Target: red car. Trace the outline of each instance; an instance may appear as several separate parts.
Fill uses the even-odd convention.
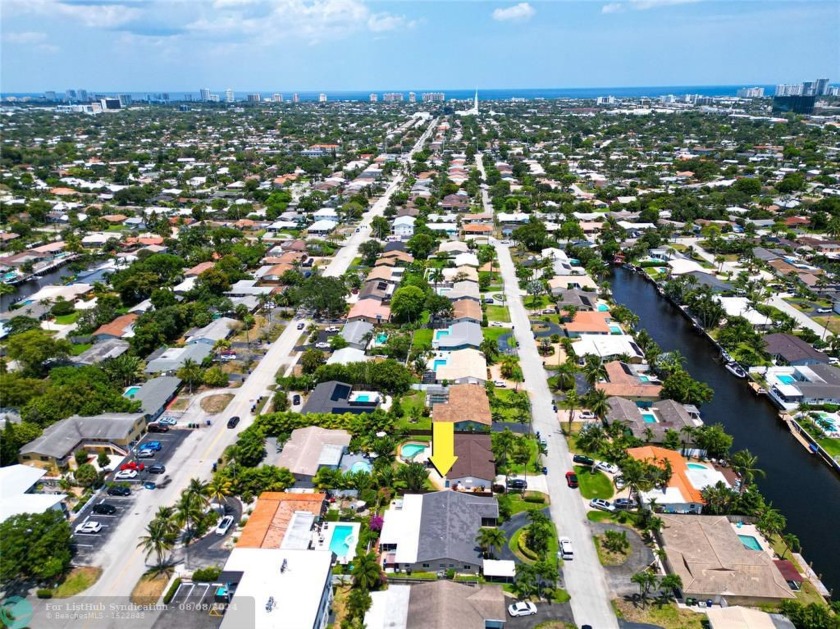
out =
[[[126,463],[125,463],[120,466],[120,470],[132,470],[141,471],[145,470],[145,466],[143,463],[139,463],[135,461],[131,461]]]
[[[570,471],[565,474],[567,485],[571,488],[578,488],[579,484],[577,476],[574,471]]]

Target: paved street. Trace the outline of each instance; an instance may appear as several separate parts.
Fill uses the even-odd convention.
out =
[[[563,571],[565,586],[571,597],[571,607],[577,624],[589,624],[600,629],[617,629],[618,625],[610,603],[610,597],[604,570],[599,561],[593,543],[584,505],[578,493],[567,488],[564,478],[566,472],[573,469],[567,444],[552,406],[552,396],[547,383],[547,376],[531,330],[528,315],[523,304],[512,258],[508,247],[493,239],[504,283],[504,289],[518,348],[518,353],[524,378],[524,390],[529,391],[532,407],[533,427],[547,443],[547,455],[543,457],[548,469],[548,492],[551,500],[550,513],[559,534],[571,538],[575,551],[575,559],[565,563]],[[485,212],[493,212],[487,193],[483,189],[482,194]]]
[[[811,330],[822,338],[827,338],[832,335],[825,327],[812,319],[806,314],[798,310],[794,306],[784,301],[781,295],[776,295],[764,302],[765,304],[777,308],[794,319],[800,326]]]
[[[252,424],[255,418],[250,411],[255,401],[269,392],[268,386],[274,384],[277,371],[291,364],[295,346],[302,332],[296,329],[301,321],[307,326],[312,322],[304,319],[294,319],[270,347],[267,353],[235,393],[223,416],[208,427],[204,426],[204,417],[185,417],[183,421],[197,421],[202,425],[178,449],[167,464],[173,480],[167,488],[140,491],[130,518],[117,527],[93,563],[103,566],[104,570],[98,582],[86,592],[84,596],[127,597],[147,568],[142,550],[136,547],[137,541],[159,506],[174,504],[191,478],[209,479],[212,465],[229,445],[235,442],[237,434]],[[374,216],[382,214],[403,178],[401,172],[388,187],[386,193],[370,208],[361,221],[360,230],[352,235],[327,268],[324,275],[341,276],[358,253],[358,246],[369,238],[369,225]],[[434,119],[412,149],[410,156],[420,150],[438,122]],[[225,419],[236,414],[242,418],[237,430],[227,430]],[[110,626],[99,620],[86,625],[70,622],[65,626]],[[198,405],[193,405],[194,413],[202,413]]]

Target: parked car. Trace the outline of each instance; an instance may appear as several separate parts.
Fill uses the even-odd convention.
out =
[[[590,466],[594,465],[595,461],[590,457],[584,455],[576,454],[573,457],[573,462],[584,465]]]
[[[619,490],[623,489],[626,485],[625,479],[620,475],[616,476],[615,475],[614,481],[615,487]]]
[[[162,451],[162,445],[160,441],[151,441],[141,444],[140,449],[150,449],[156,451]]]
[[[294,394],[292,398],[292,403],[293,405],[297,405],[301,404],[301,396],[298,394]]]
[[[520,601],[512,604],[508,607],[508,612],[511,617],[517,617],[535,615],[537,612],[537,608],[532,602]]]
[[[131,492],[130,488],[128,487],[118,485],[109,487],[106,493],[111,496],[121,496],[123,497],[130,496]]]
[[[101,502],[101,503],[94,505],[92,509],[92,513],[103,515],[112,515],[116,513],[117,509],[114,505],[105,502]]]
[[[118,471],[115,475],[115,479],[120,480],[133,479],[138,476],[138,471],[135,469],[127,469]]]
[[[226,353],[219,356],[219,360],[223,362],[231,362],[236,360],[238,356],[234,353]]]
[[[158,419],[157,424],[161,425],[170,426],[174,426],[177,424],[177,420],[175,418],[168,416],[164,416]]]
[[[234,523],[234,519],[232,515],[228,515],[222,518],[215,531],[217,535],[225,535]]]
[[[512,479],[507,479],[507,489],[522,490],[527,489],[527,481],[524,479],[519,479],[516,478]]]
[[[488,297],[483,300],[485,304],[494,304],[494,300],[492,297]]]
[[[315,348],[324,350],[329,349],[330,349],[330,347],[329,343],[325,342],[319,342],[315,344]]]
[[[160,464],[155,464],[151,466],[150,466],[148,470],[149,474],[160,474],[165,473],[166,469],[164,465]]]
[[[153,481],[144,481],[143,486],[146,489],[154,490],[157,486],[155,482]]]
[[[325,329],[325,332],[330,333],[337,333],[339,330],[340,329],[336,326],[330,326]]]
[[[572,471],[568,471],[565,475],[567,484],[569,488],[575,488],[579,487],[579,482],[576,473]]]
[[[98,522],[89,521],[79,525],[75,529],[75,534],[97,534],[102,530],[102,525]]]
[[[578,419],[586,421],[590,420],[594,420],[596,416],[592,411],[585,410],[578,412],[577,417]]]
[[[506,382],[502,380],[495,380],[493,383],[495,387],[502,388],[506,388],[507,386]]]
[[[571,540],[567,537],[559,537],[558,542],[559,546],[558,557],[563,560],[569,560],[573,559],[573,549]]]
[[[820,314],[828,314],[832,312],[832,308],[818,308],[817,307],[816,312]]]
[[[595,498],[590,501],[590,506],[597,509],[609,512],[613,512],[617,509],[608,501],[603,499]]]
[[[152,423],[148,425],[147,430],[148,433],[164,433],[169,431],[169,426],[162,424],[156,423]]]
[[[235,428],[238,424],[240,420],[240,416],[233,416],[228,420],[227,424],[227,428],[231,429]]]
[[[306,325],[302,322],[301,322],[297,324],[297,330],[303,330],[305,326]]]
[[[598,461],[595,465],[595,469],[603,471],[610,474],[616,474],[620,471],[618,467],[614,464],[604,461]]]
[[[156,454],[156,451],[151,449],[145,449],[145,448],[137,452],[137,458],[154,458]]]
[[[636,504],[635,500],[626,498],[618,498],[613,501],[613,506],[618,510],[628,510],[636,508]]]
[[[120,467],[120,471],[131,470],[143,471],[145,468],[145,464],[135,461],[130,461],[126,463],[123,463]]]

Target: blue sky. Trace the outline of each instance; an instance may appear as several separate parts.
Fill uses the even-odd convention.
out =
[[[543,1],[421,0],[2,0],[2,32],[0,36],[0,90],[7,93],[82,88],[94,91],[196,91],[203,86],[215,91],[285,91],[488,88],[524,88],[793,83],[825,76],[840,84],[840,1],[709,0],[549,0]]]

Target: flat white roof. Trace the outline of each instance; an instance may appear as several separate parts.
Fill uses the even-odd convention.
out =
[[[66,498],[66,494],[62,493],[39,494],[35,493],[25,493],[46,474],[44,470],[21,464],[0,468],[0,522],[16,515],[28,513],[39,514],[57,506]]]
[[[221,625],[221,629],[240,629],[247,626],[256,629],[311,629],[315,627],[325,588],[331,586],[329,582],[332,554],[329,550],[306,550],[243,548],[235,548],[225,564],[224,572],[244,572],[231,601],[231,605]],[[267,603],[272,596],[275,603],[270,612],[267,608]],[[255,607],[254,616],[250,617],[250,605]],[[280,572],[285,559],[286,569]]]
[[[515,578],[515,562],[511,560],[491,560],[485,559],[483,562],[483,573],[485,576]]]
[[[411,585],[392,584],[384,591],[370,592],[372,603],[364,619],[364,626],[368,629],[407,629],[408,607],[410,601]]]
[[[639,353],[632,343],[632,337],[625,335],[608,335],[582,334],[577,341],[572,344],[575,352],[578,356],[589,355],[610,356],[624,354],[631,356],[639,355]]]
[[[397,548],[395,559],[395,563],[415,563],[417,559],[423,499],[423,494],[407,494],[400,500],[394,501],[384,515],[384,521],[379,540],[380,545],[395,544]]]

